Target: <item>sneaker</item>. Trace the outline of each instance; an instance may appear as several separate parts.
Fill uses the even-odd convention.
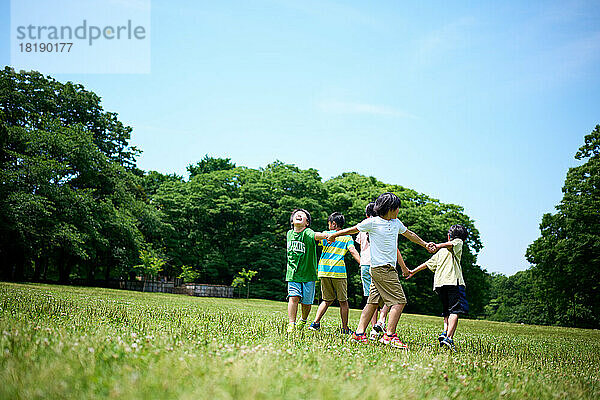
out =
[[[377,341],[380,337],[380,333],[379,333],[373,329],[372,329],[369,335],[369,339],[373,341]]]
[[[390,335],[386,334],[378,341],[381,343],[386,345],[390,345],[392,347],[402,349],[408,349],[408,346],[400,341],[396,334]]]
[[[349,335],[353,333],[353,331],[349,328],[340,328],[340,333],[345,335]]]
[[[440,343],[440,347],[442,347],[443,346],[442,341],[447,337],[447,333],[448,332],[444,331],[443,332],[439,334],[438,339],[438,340]]]
[[[381,334],[385,333],[385,323],[379,322],[378,322],[372,327],[374,328],[372,329]]]
[[[293,322],[289,322],[288,326],[287,327],[287,333],[291,333],[293,332],[295,327],[295,323]]]
[[[320,329],[320,323],[314,322],[312,322],[308,329],[314,331],[319,331]]]
[[[301,319],[296,326],[296,327],[298,330],[302,330],[305,326],[307,322],[307,320],[303,320]]]
[[[446,337],[440,342],[442,346],[446,346],[447,347],[453,352],[457,351],[456,350],[453,340],[454,339],[448,338],[450,337]]]
[[[363,344],[369,343],[368,342],[367,336],[364,333],[359,335],[353,332],[350,337],[350,341]]]

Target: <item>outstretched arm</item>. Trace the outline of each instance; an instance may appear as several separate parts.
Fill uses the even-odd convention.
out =
[[[446,248],[450,250],[454,247],[454,244],[451,242],[443,242],[445,243],[440,243],[436,244],[435,243],[436,251],[442,249],[442,248]]]
[[[336,237],[345,235],[354,234],[358,233],[359,231],[356,225],[352,227],[348,228],[337,231],[333,233],[331,233],[326,236],[327,240],[330,244],[334,242]]]
[[[427,265],[424,263],[422,264],[416,268],[412,270],[410,270],[409,269],[410,275],[405,278],[408,279],[415,275],[416,273],[421,271],[427,268]]]
[[[354,246],[349,246],[348,249],[351,254],[355,260],[356,260],[360,267],[360,256],[358,252]]]
[[[431,253],[435,253],[437,250],[434,243],[432,242],[427,243],[416,234],[409,229],[407,229],[402,235],[411,241],[415,243],[420,245],[425,248]]]
[[[315,236],[314,237],[316,241],[320,241],[324,239],[327,239],[327,234],[323,232],[315,232]]]

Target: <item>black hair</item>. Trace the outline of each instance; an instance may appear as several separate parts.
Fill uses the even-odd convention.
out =
[[[374,208],[375,204],[374,202],[370,202],[366,207],[365,212],[366,216],[369,217],[375,217],[376,215],[375,211],[374,213]]]
[[[466,228],[464,226],[460,225],[456,224],[458,225],[453,225],[449,228],[448,233],[450,240],[457,238],[458,238],[464,241],[466,240],[468,236],[468,232]]]
[[[344,215],[338,212],[333,212],[328,218],[328,222],[330,222],[335,223],[337,228],[339,229],[343,228],[343,227],[345,223],[345,219]]]
[[[295,213],[300,212],[304,212],[307,217],[307,227],[310,227],[311,221],[311,217],[310,213],[306,210],[301,208],[298,208],[293,210],[290,216],[290,223],[293,230],[294,225],[293,224],[293,220]]]
[[[382,194],[377,198],[375,202],[374,211],[377,215],[382,217],[386,215],[389,211],[397,209],[400,207],[400,199],[394,194],[390,192],[387,192]]]

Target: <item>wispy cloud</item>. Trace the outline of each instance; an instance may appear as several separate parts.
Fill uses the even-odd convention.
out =
[[[372,104],[336,101],[322,101],[318,103],[318,107],[322,112],[345,114],[367,114],[391,117],[408,118],[414,119],[416,116],[406,112],[388,106]]]

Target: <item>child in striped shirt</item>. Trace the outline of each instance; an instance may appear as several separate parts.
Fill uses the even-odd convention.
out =
[[[354,246],[354,242],[351,236],[347,235],[337,237],[333,243],[328,243],[325,238],[321,242],[323,249],[318,265],[318,276],[321,283],[322,301],[318,308],[314,322],[310,325],[309,329],[314,330],[320,330],[320,321],[330,305],[337,299],[340,306],[341,328],[341,332],[347,334],[351,334],[348,324],[349,307],[347,293],[347,277],[344,257],[349,251],[360,266],[360,256]],[[333,233],[342,229],[345,223],[345,218],[340,212],[334,212],[329,216],[328,221],[329,231],[324,233]]]

